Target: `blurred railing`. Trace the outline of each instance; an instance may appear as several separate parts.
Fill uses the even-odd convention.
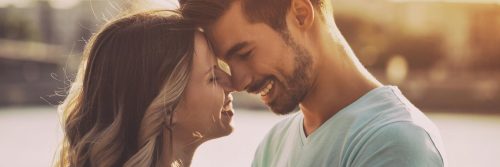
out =
[[[61,46],[39,42],[25,41],[12,40],[0,39],[0,58],[5,59],[15,60],[22,61],[30,61],[43,63],[56,64],[63,64],[66,56],[64,56],[65,50]]]
[[[56,94],[58,90],[62,90],[65,86],[65,77],[61,71],[63,66],[67,61],[67,56],[64,56],[64,51],[60,46],[47,44],[38,42],[31,42],[1,39],[0,42],[0,106],[11,105],[30,105],[49,104],[56,105],[63,97]]]

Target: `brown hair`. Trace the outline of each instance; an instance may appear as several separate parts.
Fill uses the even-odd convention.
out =
[[[202,27],[208,26],[218,20],[229,8],[232,3],[236,1],[242,1],[242,9],[247,19],[252,23],[264,22],[275,30],[279,32],[286,30],[286,26],[285,17],[291,5],[291,0],[184,0],[180,1],[182,14],[185,18],[195,20]],[[324,13],[329,10],[329,6],[325,6],[325,0],[310,0],[316,10],[320,11],[321,16],[328,13]]]
[[[194,41],[195,27],[184,20],[178,12],[157,10],[137,13],[121,17],[107,24],[91,38],[85,49],[82,62],[76,78],[72,85],[67,98],[58,108],[62,114],[64,130],[64,138],[57,166],[154,166],[158,164],[158,160],[164,140],[162,136],[165,125],[169,125],[171,116],[188,82],[194,49]]]

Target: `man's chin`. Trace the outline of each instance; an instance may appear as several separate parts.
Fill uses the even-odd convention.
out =
[[[286,115],[294,112],[297,107],[298,107],[298,103],[294,104],[279,105],[275,103],[270,103],[272,104],[268,104],[268,106],[272,112],[278,115]]]

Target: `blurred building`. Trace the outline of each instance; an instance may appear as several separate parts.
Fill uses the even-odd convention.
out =
[[[105,8],[109,5],[107,1],[97,1],[81,1],[78,5],[67,8],[55,8],[47,1],[34,1],[26,6],[22,7],[17,7],[12,5],[0,8],[0,90],[3,96],[0,96],[0,106],[4,105],[57,104],[63,99],[64,91],[67,87],[79,62],[81,53],[86,40],[90,37],[91,33],[105,20],[102,17],[113,14]]]

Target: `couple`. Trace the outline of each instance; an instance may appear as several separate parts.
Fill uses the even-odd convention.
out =
[[[260,94],[262,100],[275,113],[283,115],[290,114],[298,106],[300,111],[289,116],[271,129],[257,149],[252,166],[259,167],[278,167],[289,166],[306,167],[407,166],[411,167],[446,166],[446,158],[439,133],[433,123],[418,109],[409,102],[395,86],[383,86],[360,63],[335,25],[330,0],[183,0],[178,11],[148,11],[125,16],[109,23],[93,36],[86,48],[81,66],[67,98],[59,108],[63,111],[65,137],[58,166],[189,166],[196,148],[208,140],[228,135],[232,132],[231,120],[233,115],[231,91],[243,91]],[[220,68],[218,58],[229,65],[230,75]]]

